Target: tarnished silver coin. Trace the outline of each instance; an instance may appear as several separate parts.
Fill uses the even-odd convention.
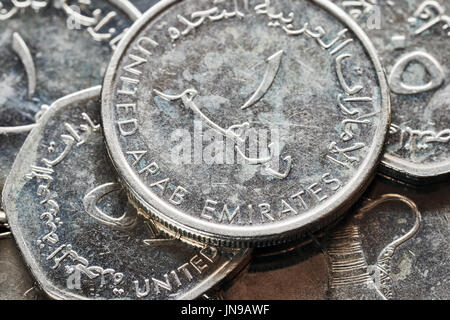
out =
[[[387,88],[381,67],[370,43],[357,24],[340,9],[327,1],[206,1],[198,0],[172,1],[166,0],[158,3],[145,13],[143,18],[134,24],[113,56],[105,78],[102,101],[102,117],[108,149],[122,182],[133,198],[157,219],[172,229],[199,240],[229,246],[266,245],[297,237],[306,229],[314,230],[335,219],[360,195],[369,181],[377,164],[388,125],[389,109]]]
[[[450,210],[449,185],[437,185],[427,190],[415,190],[377,178],[362,202],[348,218],[321,239],[313,239],[309,245],[298,247],[286,247],[270,254],[265,250],[255,250],[251,269],[264,272],[249,273],[233,285],[223,296],[227,299],[407,299],[437,299],[448,300],[450,296],[450,223]],[[263,290],[269,287],[274,290]]]
[[[449,177],[450,169],[450,18],[450,2],[446,0],[400,0],[394,1],[382,0],[349,1],[343,0],[333,0],[349,12],[361,25],[373,42],[381,61],[387,72],[389,85],[391,90],[392,111],[392,124],[384,158],[382,162],[384,171],[392,176],[418,183],[445,179]]]
[[[55,0],[32,0],[26,1],[0,0],[0,147],[0,191],[16,156],[26,137],[26,132],[30,131],[41,111],[57,99],[70,93],[89,87],[100,84],[112,51],[130,24],[140,16],[140,12],[127,0],[103,0],[89,1]]]
[[[94,87],[57,100],[29,135],[14,164],[3,191],[4,204],[10,227],[30,269],[45,292],[53,298],[68,299],[184,299],[195,298],[227,276],[237,266],[246,261],[247,250],[221,250],[203,245],[198,247],[182,243],[179,239],[161,237],[158,230],[152,222],[141,217],[127,199],[116,179],[114,169],[109,163],[100,126],[100,87]]]

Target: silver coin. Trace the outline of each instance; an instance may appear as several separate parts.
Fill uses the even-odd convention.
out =
[[[266,245],[297,237],[306,229],[316,229],[333,220],[356,199],[368,183],[378,161],[388,124],[389,112],[387,88],[381,67],[369,41],[355,22],[337,7],[326,1],[166,1],[155,5],[132,27],[115,53],[108,69],[103,88],[102,117],[108,149],[122,181],[133,198],[157,219],[182,234],[201,240],[228,246]]]
[[[19,251],[15,245],[14,240],[12,237],[0,240],[0,300],[38,300],[46,298],[42,291],[38,288],[29,272],[20,255]]]
[[[450,171],[450,54],[450,2],[443,0],[432,1],[424,0],[411,0],[391,1],[387,0],[357,1],[333,0],[349,12],[361,25],[373,42],[387,73],[391,92],[392,110],[392,124],[383,161],[383,171],[389,175],[417,183],[448,179]]]
[[[89,87],[100,84],[108,62],[113,50],[129,25],[140,16],[140,12],[127,0],[74,1],[70,0],[15,1],[1,0],[0,5],[0,144],[2,148],[0,154],[0,189],[1,189],[12,164],[27,135],[34,125],[36,118],[55,100],[70,93]]]
[[[7,223],[6,214],[2,211],[0,211],[0,226],[1,226]]]
[[[160,0],[130,0],[136,8],[138,8],[141,12],[145,12],[146,11]]]
[[[248,250],[219,250],[213,247],[188,245],[175,238],[163,238],[153,223],[142,218],[128,201],[116,179],[114,168],[109,164],[100,126],[100,87],[98,86],[65,97],[56,101],[28,137],[14,164],[3,191],[4,204],[10,227],[27,263],[39,283],[50,297],[61,299],[187,299],[196,297],[223,279],[242,263],[246,263]]]
[[[450,233],[449,214],[450,210],[449,185],[439,185],[427,190],[415,190],[378,178],[366,195],[365,199],[345,221],[322,239],[314,239],[308,246],[286,247],[270,254],[265,251],[255,250],[251,270],[260,271],[247,274],[224,294],[225,299],[251,299],[256,297],[260,299],[410,299],[450,299],[450,250],[449,245]],[[265,286],[277,289],[264,291]]]

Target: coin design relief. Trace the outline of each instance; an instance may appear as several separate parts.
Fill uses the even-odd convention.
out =
[[[441,185],[419,192],[407,187],[377,179],[367,195],[370,199],[361,205],[357,211],[329,236],[328,240],[323,243],[329,266],[329,294],[332,299],[405,299],[409,300],[420,299],[448,299],[450,295],[450,277],[448,273],[450,262],[449,237],[450,239],[449,214],[450,199],[446,197],[450,189],[449,185]]]
[[[70,93],[89,87],[100,84],[108,62],[113,50],[129,25],[140,16],[140,12],[127,0],[107,0],[85,1],[59,0],[54,1],[44,0],[17,1],[1,0],[0,5],[0,142],[2,149],[0,156],[0,191],[16,156],[27,135],[34,125],[36,118],[55,100]]]
[[[257,249],[253,252],[251,269],[258,271],[246,275],[235,283],[224,295],[224,299],[280,299],[385,300],[448,300],[450,296],[450,252],[449,248],[450,230],[450,209],[450,184],[433,185],[425,190],[417,190],[377,177],[363,197],[363,201],[337,226],[329,230],[324,238],[315,239],[305,246],[277,248],[270,254],[268,248]]]
[[[314,230],[333,220],[353,202],[369,182],[377,164],[388,126],[389,112],[387,88],[381,67],[369,41],[355,22],[337,7],[326,1],[196,1],[167,1],[158,2],[130,29],[113,56],[105,78],[102,100],[102,117],[108,149],[123,184],[132,198],[157,220],[180,233],[202,241],[229,246],[266,245],[298,237],[307,229]]]
[[[54,298],[65,299],[179,299],[195,298],[216,284],[246,260],[248,250],[237,249],[221,250],[204,245],[196,247],[182,243],[179,239],[162,237],[154,224],[137,213],[116,181],[116,176],[108,158],[100,126],[100,87],[98,86],[59,99],[51,107],[28,137],[15,162],[2,193],[10,227],[22,253],[33,274],[47,294]]]
[[[427,0],[373,1],[355,1],[335,0],[334,2],[348,11],[362,26],[374,44],[383,65],[386,69],[391,90],[392,114],[392,123],[382,167],[386,173],[392,176],[418,183],[446,179],[450,172],[450,54],[450,2],[443,0],[431,1]]]

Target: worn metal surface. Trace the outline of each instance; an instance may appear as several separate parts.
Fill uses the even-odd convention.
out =
[[[445,0],[430,1],[426,0],[400,0],[396,1],[380,0],[350,1],[340,0],[333,1],[352,14],[356,21],[360,23],[373,43],[387,72],[391,90],[392,110],[392,123],[383,163],[384,171],[389,175],[417,183],[431,182],[448,179],[450,171],[450,57],[450,2]]]
[[[11,232],[10,234],[9,228],[7,223],[7,219],[6,214],[2,211],[0,209],[0,239],[6,238],[10,236]],[[0,200],[0,204],[1,206],[1,202]]]
[[[108,149],[123,183],[133,198],[157,219],[173,229],[193,238],[229,246],[268,245],[300,236],[305,229],[316,229],[333,220],[356,199],[369,182],[378,161],[388,124],[389,112],[386,83],[380,66],[369,42],[356,24],[338,8],[326,1],[218,1],[160,1],[131,29],[113,57],[105,79],[103,94],[102,115]]]
[[[27,263],[39,283],[50,297],[64,299],[166,299],[195,298],[222,280],[246,260],[248,250],[220,250],[200,244],[187,244],[177,239],[160,236],[153,223],[142,218],[127,199],[116,179],[114,171],[108,160],[100,125],[100,86],[67,96],[56,101],[28,137],[14,164],[3,191],[4,205],[10,226]]]
[[[91,86],[100,84],[112,51],[126,28],[141,14],[128,0],[67,1],[63,0],[47,1],[19,1],[15,2],[1,0],[0,5],[0,147],[0,189],[2,188],[7,175],[16,155],[34,124],[38,113],[56,100],[65,95]]]
[[[224,295],[225,299],[441,299],[450,299],[450,250],[449,246],[450,232],[450,184],[436,185],[425,190],[416,190],[378,177],[365,195],[363,200],[347,218],[324,238],[313,238],[310,243],[280,248],[276,251],[257,249],[252,262],[251,271],[233,285]]]
[[[160,0],[130,0],[136,8],[137,8],[143,13],[148,10],[148,9],[159,1]]]

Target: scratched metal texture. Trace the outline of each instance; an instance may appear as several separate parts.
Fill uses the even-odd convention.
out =
[[[408,232],[414,224],[414,217],[410,207],[396,201],[383,204],[366,213],[362,218],[354,219],[362,204],[357,205],[347,219],[337,226],[328,230],[331,236],[307,240],[292,246],[255,249],[249,271],[242,274],[233,282],[208,294],[205,298],[210,299],[249,300],[258,299],[314,300],[329,299],[380,299],[387,298],[378,292],[373,281],[366,278],[367,282],[356,284],[355,280],[358,275],[365,274],[368,265],[375,265],[378,254],[394,239]],[[378,177],[365,195],[365,205],[385,194],[397,194],[412,200],[416,204],[422,219],[417,234],[396,249],[391,260],[391,299],[449,299],[449,247],[450,227],[449,222],[450,202],[448,198],[449,185],[441,184],[425,190],[418,190]],[[9,242],[0,241],[0,246],[9,248],[0,252],[4,253],[1,260],[13,263],[15,267],[10,269],[3,269],[3,288],[17,288],[8,294],[5,290],[2,297],[35,299],[34,294],[21,295],[34,285],[21,259],[17,259],[19,252],[10,239]],[[347,256],[343,255],[332,263],[348,260],[341,267],[348,271],[333,274],[329,251],[334,242],[336,248],[336,236],[350,225],[357,227],[361,242],[360,252],[352,258],[363,255],[367,265],[359,269],[351,266]],[[339,241],[347,242],[347,246],[356,239],[343,238]],[[348,281],[336,286],[336,279]],[[46,298],[43,294],[38,298]]]
[[[245,274],[222,294],[225,299],[363,299],[448,300],[450,296],[450,250],[449,246],[450,232],[450,187],[448,183],[422,189],[416,189],[378,176],[360,202],[340,225],[328,230],[326,236],[310,238],[307,242],[275,249],[255,249],[249,273]],[[417,216],[411,206],[401,202],[408,198],[417,208],[421,218],[417,232],[413,230],[416,223]],[[380,253],[390,251],[385,248],[394,248],[392,254],[383,264],[383,259],[379,259]],[[406,234],[407,241],[397,246],[391,244]],[[381,198],[396,194],[397,199],[379,202]],[[376,203],[377,205],[362,213],[361,208]],[[382,270],[388,271],[385,278]]]
[[[219,250],[201,245],[188,245],[180,240],[161,237],[153,224],[140,216],[116,183],[110,190],[107,186],[116,182],[116,175],[107,155],[99,123],[100,105],[99,101],[100,85],[65,97],[56,101],[28,137],[15,162],[3,192],[4,204],[9,224],[26,262],[39,284],[49,296],[59,299],[192,299],[214,286],[247,260],[247,250]]]
[[[17,10],[10,1],[0,1],[0,64],[1,68],[0,73],[0,190],[13,162],[28,133],[10,133],[19,126],[31,125],[36,121],[35,117],[43,105],[49,105],[63,96],[76,91],[100,84],[112,52],[109,41],[119,34],[137,18],[139,11],[127,0],[112,0],[121,5],[131,8],[127,15],[105,0],[97,0],[88,5],[80,5],[75,1],[64,1],[69,5],[77,5],[83,17],[92,19],[95,8],[102,10],[96,22],[100,22],[109,13],[116,12],[116,16],[103,26],[97,33],[106,33],[114,27],[113,36],[105,41],[95,41],[87,31],[88,26],[75,23],[61,7],[61,1],[48,1],[45,7],[37,9],[30,7],[35,1],[30,1],[30,6],[19,10],[9,18],[5,17]],[[15,32],[21,37],[30,52],[36,74],[36,86],[32,92],[28,89],[30,84],[24,64],[13,49],[13,39]]]
[[[446,0],[429,1],[423,0],[370,0],[358,1],[332,0],[337,4],[350,13],[366,32],[377,50],[388,77],[391,89],[392,119],[391,133],[386,144],[386,153],[382,163],[385,172],[390,175],[407,181],[420,184],[449,178],[450,168],[450,40],[450,2]]]

